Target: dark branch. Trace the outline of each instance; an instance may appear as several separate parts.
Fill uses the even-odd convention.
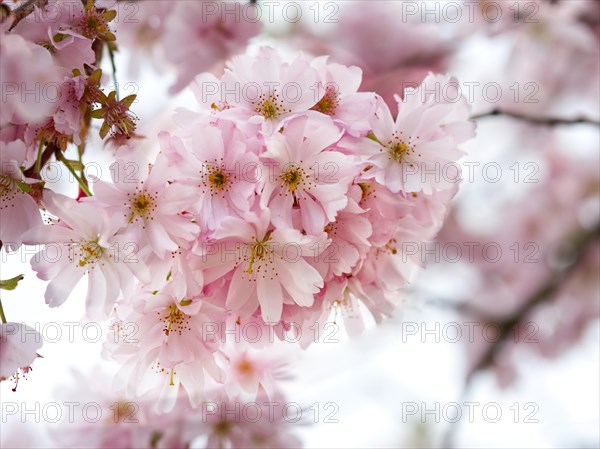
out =
[[[543,126],[565,125],[582,124],[587,124],[600,126],[600,121],[582,117],[571,119],[540,117],[528,116],[530,115],[498,110],[494,110],[488,113],[476,115],[471,117],[474,120],[478,120],[490,117],[499,116],[503,116],[527,122],[533,124]]]
[[[44,150],[42,154],[40,167],[43,168],[50,159],[52,155],[53,155],[57,148],[54,144],[48,144]],[[24,176],[29,177],[27,178],[41,179],[40,173],[36,173],[36,169],[35,165],[24,171]]]
[[[575,242],[572,249],[574,256],[573,262],[562,270],[557,272],[552,275],[544,286],[537,292],[518,310],[510,317],[500,324],[501,331],[499,340],[495,342],[481,358],[477,365],[474,367],[468,375],[461,395],[463,402],[467,400],[472,383],[470,381],[475,373],[486,368],[493,363],[494,359],[502,349],[506,343],[508,338],[533,309],[540,304],[553,298],[558,291],[561,285],[574,271],[581,263],[587,248],[592,242],[600,236],[600,226],[589,232],[582,234],[579,239]],[[458,424],[451,424],[448,428],[443,438],[442,446],[450,448],[454,446],[453,441],[455,433],[458,428]]]
[[[562,284],[573,272],[579,265],[584,256],[586,248],[596,239],[600,236],[600,227],[596,227],[595,229],[582,235],[573,246],[573,253],[574,257],[573,262],[562,270],[553,272],[547,283],[528,299],[512,316],[500,323],[501,332],[500,337],[486,352],[472,369],[467,378],[468,383],[476,372],[485,369],[493,363],[497,355],[504,347],[508,338],[535,307],[544,302],[551,299],[558,291]]]
[[[42,8],[46,6],[49,0],[28,0],[16,8],[11,12],[14,17],[14,20],[9,29],[10,31],[22,20],[34,11],[36,6]]]

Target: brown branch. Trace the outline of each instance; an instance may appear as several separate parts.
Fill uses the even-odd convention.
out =
[[[600,236],[600,225],[594,229],[581,235],[577,241],[573,243],[573,262],[561,270],[554,271],[545,284],[535,293],[514,313],[510,317],[499,324],[501,331],[499,339],[486,351],[479,361],[471,370],[467,377],[466,382],[468,383],[474,374],[481,370],[485,369],[494,362],[495,358],[505,345],[508,338],[533,309],[541,303],[551,299],[558,291],[564,281],[568,279],[580,264],[584,256],[586,248],[596,239]]]
[[[55,152],[57,148],[54,144],[48,144],[44,150],[42,154],[40,168],[43,168]],[[41,179],[41,173],[36,173],[36,168],[34,164],[33,166],[26,170],[25,169],[24,176],[26,177],[36,179]]]
[[[587,124],[600,126],[600,121],[595,120],[584,117],[580,117],[572,119],[541,117],[536,117],[524,114],[498,110],[497,109],[490,112],[476,115],[471,117],[472,120],[478,120],[490,117],[501,116],[509,117],[518,120],[524,121],[533,124],[543,126],[565,125],[580,124]]]
[[[478,363],[467,376],[461,395],[464,403],[467,400],[470,389],[472,376],[477,372],[487,368],[494,360],[496,356],[502,349],[506,343],[507,339],[534,308],[540,304],[554,297],[563,282],[571,276],[574,271],[581,263],[584,257],[586,248],[596,239],[600,236],[600,225],[591,231],[581,235],[573,245],[572,252],[574,256],[572,263],[564,268],[552,274],[545,285],[537,292],[531,296],[529,300],[509,318],[500,323],[501,331],[499,340],[494,343],[482,357]],[[453,423],[448,428],[443,437],[442,446],[449,448],[454,447],[453,440],[458,427],[458,423]]]
[[[42,8],[46,6],[49,0],[28,0],[16,8],[11,12],[14,17],[14,20],[9,29],[10,32],[19,22],[29,15],[34,11],[36,6]]]

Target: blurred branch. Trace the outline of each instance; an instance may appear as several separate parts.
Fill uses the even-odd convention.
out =
[[[587,124],[600,126],[600,121],[590,119],[583,117],[571,119],[554,118],[536,117],[523,114],[498,110],[494,110],[488,113],[472,116],[471,119],[478,120],[490,117],[499,116],[509,117],[514,119],[528,122],[532,124],[547,126],[561,125],[582,124]]]
[[[16,8],[11,12],[14,17],[14,20],[9,29],[10,31],[22,20],[34,11],[36,6],[42,8],[46,6],[49,0],[28,0]]]
[[[553,271],[545,284],[535,293],[516,311],[511,316],[499,323],[501,331],[500,338],[492,344],[484,354],[479,361],[471,370],[467,377],[466,382],[470,382],[474,374],[481,370],[485,369],[492,364],[496,356],[502,349],[513,332],[535,307],[544,302],[551,299],[558,291],[563,282],[567,279],[580,264],[586,249],[592,242],[600,236],[600,225],[596,228],[579,236],[572,246],[573,261],[570,264],[559,270]]]
[[[24,171],[24,176],[30,178],[41,179],[41,169],[44,167],[51,157],[58,149],[55,144],[49,143],[43,151],[39,159],[39,165],[40,171],[37,171],[37,167],[38,163],[37,163],[28,169]]]
[[[510,337],[523,320],[527,319],[528,314],[539,305],[553,298],[560,288],[563,282],[569,278],[582,261],[588,246],[600,237],[600,224],[590,231],[580,234],[572,246],[572,262],[559,270],[555,270],[544,285],[535,293],[515,312],[511,316],[499,323],[501,330],[499,339],[493,343],[471,370],[467,376],[461,396],[463,402],[467,401],[473,375],[478,372],[489,367],[497,355],[503,348]],[[453,440],[459,424],[452,423],[443,437],[442,446],[449,448],[454,447]],[[461,303],[455,310],[461,310]]]
[[[430,306],[453,311],[463,315],[479,318],[483,317],[487,315],[485,311],[471,304],[467,300],[459,301],[452,299],[435,298],[430,296],[428,298],[428,293],[417,289],[408,290],[408,292],[416,298],[418,298],[418,303]]]

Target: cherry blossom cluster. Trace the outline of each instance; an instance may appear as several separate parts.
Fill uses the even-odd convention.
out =
[[[222,70],[224,61],[236,54],[244,51],[249,39],[257,35],[262,29],[259,12],[252,2],[216,0],[188,1],[174,2],[170,0],[153,0],[125,3],[119,8],[115,27],[121,45],[127,48],[131,55],[128,67],[130,74],[138,73],[145,62],[149,62],[159,72],[164,73],[166,67],[173,67],[177,73],[177,79],[170,91],[177,92],[184,88],[201,72]],[[115,5],[114,0],[101,0],[107,5]]]
[[[229,391],[242,391],[253,397],[260,391],[269,391],[270,368],[265,357],[244,358],[244,344],[232,341],[231,332],[251,324],[261,331],[262,339],[251,346],[270,347],[269,334],[282,340],[290,331],[304,347],[310,343],[308,329],[326,325],[332,310],[340,311],[351,334],[364,326],[360,310],[365,305],[377,323],[391,314],[403,287],[412,279],[420,263],[402,258],[403,242],[420,242],[432,239],[442,223],[448,202],[456,192],[458,181],[435,175],[435,171],[461,157],[460,144],[474,135],[466,101],[441,94],[457,82],[448,76],[429,75],[420,87],[406,90],[393,108],[396,116],[376,93],[357,91],[361,82],[361,69],[329,62],[327,56],[311,59],[301,55],[287,63],[273,48],[264,47],[255,55],[234,56],[221,78],[203,73],[192,86],[200,105],[195,112],[185,108],[177,112],[178,131],[159,133],[160,151],[152,164],[136,165],[122,160],[112,167],[112,182],[94,180],[93,195],[76,200],[45,190],[42,203],[55,220],[24,232],[23,243],[47,245],[31,262],[39,277],[49,282],[44,299],[51,307],[62,305],[81,278],[87,276],[86,312],[90,319],[113,318],[113,335],[105,346],[105,354],[123,364],[118,379],[132,397],[157,394],[156,410],[169,412],[183,387],[193,408],[202,401],[205,385],[225,384]]]
[[[69,144],[77,145],[80,155],[84,152],[86,141],[92,127],[92,119],[102,119],[99,136],[117,141],[127,140],[135,131],[137,119],[129,109],[135,98],[135,94],[119,100],[116,91],[105,92],[101,87],[102,72],[98,67],[103,54],[114,50],[115,35],[110,31],[109,24],[116,16],[116,11],[96,7],[92,0],[84,3],[64,0],[50,0],[43,2],[27,2],[9,12],[8,18],[0,24],[0,83],[2,91],[2,107],[0,111],[0,187],[1,191],[0,208],[3,212],[0,219],[0,240],[11,249],[19,246],[22,233],[33,226],[42,224],[37,204],[44,186],[41,174],[43,166],[53,157],[66,164],[72,171],[81,162],[67,160],[63,154]]]
[[[92,119],[101,119],[99,134],[102,139],[121,141],[126,140],[134,134],[137,119],[129,109],[136,96],[131,96],[118,100],[116,91],[105,92],[101,87],[102,73],[99,67],[103,54],[115,51],[115,36],[108,26],[116,16],[116,11],[98,6],[93,1],[45,0],[30,0],[19,3],[0,2],[0,84],[2,103],[0,110],[0,247],[14,252],[21,246],[24,232],[43,224],[39,208],[46,187],[42,177],[42,169],[53,157],[74,172],[82,161],[65,159],[64,153],[69,145],[77,146],[81,158],[93,124]],[[2,381],[12,376],[18,382],[19,376],[27,372],[41,344],[23,340],[22,335],[33,330],[21,323],[6,322],[6,317],[0,307],[2,322],[1,334],[2,360],[0,374]],[[1,281],[1,289],[13,290],[22,277]],[[83,182],[81,188],[87,190],[87,185]]]
[[[63,400],[73,408],[72,416],[62,420],[60,426],[51,429],[51,436],[60,448],[78,448],[84,440],[88,447],[106,448],[149,447],[162,449],[196,447],[217,448],[303,448],[302,442],[295,433],[294,425],[324,420],[319,411],[323,404],[311,404],[312,410],[294,402],[287,402],[281,393],[267,395],[263,390],[252,400],[220,391],[211,392],[197,409],[192,409],[184,397],[178,398],[174,411],[168,414],[157,414],[150,398],[133,401],[125,400],[105,388],[100,388],[101,383],[110,383],[110,378],[101,371],[95,375],[95,382],[79,373],[75,375],[76,382],[62,393]]]

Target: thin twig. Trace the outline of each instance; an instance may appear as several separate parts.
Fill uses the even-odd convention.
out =
[[[558,291],[563,282],[568,279],[583,260],[587,247],[596,239],[600,236],[600,226],[589,232],[584,233],[573,245],[574,259],[572,263],[561,270],[552,273],[545,285],[534,294],[510,317],[499,324],[501,330],[499,338],[483,355],[475,366],[471,370],[467,376],[461,395],[463,404],[467,399],[472,383],[473,375],[477,372],[487,368],[494,360],[497,355],[504,347],[508,338],[533,309],[540,304],[553,298]],[[443,438],[442,447],[453,448],[453,438],[458,428],[458,424],[451,424]]]
[[[62,162],[77,181],[82,191],[88,196],[92,196],[92,194],[88,187],[79,176],[60,151],[56,151],[56,158]]]
[[[471,117],[471,119],[476,120],[498,116],[504,116],[542,126],[566,125],[581,124],[587,124],[600,126],[600,121],[595,120],[584,117],[569,119],[560,118],[536,117],[524,114],[498,110],[494,110],[490,112],[476,115]]]
[[[19,22],[29,15],[34,11],[36,6],[42,8],[46,6],[49,0],[27,0],[27,1],[12,11],[12,15],[14,16],[14,20],[9,29],[10,32]]]
[[[584,234],[575,244],[573,249],[574,257],[574,261],[562,270],[553,272],[545,284],[536,292],[514,313],[500,324],[501,332],[500,337],[484,354],[476,365],[471,370],[467,378],[468,383],[473,375],[477,372],[488,367],[494,360],[497,355],[503,348],[508,338],[519,325],[523,318],[527,316],[533,309],[541,303],[552,298],[557,292],[562,284],[573,272],[579,265],[584,255],[586,247],[597,238],[600,236],[600,227],[596,227],[595,229]]]

